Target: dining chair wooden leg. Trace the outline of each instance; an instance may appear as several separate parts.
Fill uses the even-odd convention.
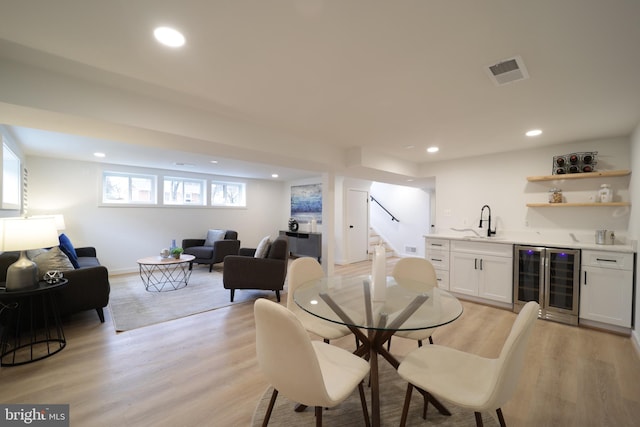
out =
[[[496,411],[500,425],[502,427],[506,427],[506,423],[504,419],[503,412],[502,414],[501,408],[498,408]]]
[[[358,386],[364,418],[365,420],[365,425],[366,427],[370,427],[370,419],[366,402],[366,398],[365,396],[363,382],[360,382]]]
[[[321,427],[322,425],[322,415],[323,409],[321,406],[317,406],[315,407],[316,427]]]
[[[265,416],[262,426],[265,427],[267,426],[278,394],[278,391],[274,388]]]
[[[422,340],[418,340],[418,347],[422,347]]]
[[[412,392],[413,387],[411,383],[408,383],[407,389],[405,397],[405,401],[403,406],[403,410],[400,422],[400,427],[405,427],[406,423]]]
[[[483,423],[481,413],[479,412],[474,412],[475,416],[476,423],[476,427],[483,427]]]
[[[430,344],[434,344],[433,338],[430,336],[429,337],[429,342]]]
[[[327,344],[330,344],[330,340],[325,338],[325,339],[322,340]]]

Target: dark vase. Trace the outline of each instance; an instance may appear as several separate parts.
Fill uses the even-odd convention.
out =
[[[298,230],[299,226],[298,222],[293,218],[290,218],[288,223],[289,231],[290,231],[294,232]]]

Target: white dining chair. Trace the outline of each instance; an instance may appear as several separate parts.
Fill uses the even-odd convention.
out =
[[[353,334],[346,326],[333,323],[310,314],[298,306],[294,299],[294,293],[300,284],[316,279],[324,277],[324,272],[320,264],[315,258],[309,257],[302,257],[294,260],[289,266],[288,273],[287,308],[295,314],[303,325],[306,330],[322,338],[327,344],[332,340],[336,339]],[[326,310],[331,310],[327,305]]]
[[[411,351],[399,365],[398,373],[408,384],[400,426],[405,426],[413,387],[418,388],[437,397],[464,408],[472,409],[475,413],[476,425],[482,427],[481,411],[494,411],[501,426],[506,426],[501,408],[512,396],[516,389],[523,366],[528,341],[538,314],[539,304],[531,300],[524,306],[515,321],[498,358],[488,358],[438,345],[425,346]],[[425,397],[423,412],[423,418],[426,418],[427,401]]]
[[[316,426],[322,426],[322,408],[331,408],[341,403],[358,387],[366,426],[370,423],[363,386],[363,380],[369,372],[369,362],[341,348],[319,341],[312,341],[296,315],[282,305],[266,299],[258,299],[253,306],[256,326],[256,346],[257,358],[261,369],[274,390],[262,425],[267,426],[277,397],[280,393],[290,400],[306,406],[315,407]]]
[[[409,280],[413,290],[417,292],[428,292],[437,286],[437,278],[435,270],[431,262],[424,258],[410,257],[399,259],[393,267],[392,275],[397,283],[401,286],[407,286],[403,279]],[[430,328],[421,330],[409,331],[397,331],[394,336],[415,340],[418,342],[418,346],[421,347],[424,340],[428,340],[433,345],[433,340],[432,335],[436,328]],[[388,342],[387,349],[390,350],[391,338]]]

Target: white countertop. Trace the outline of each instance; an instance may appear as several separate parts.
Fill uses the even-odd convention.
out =
[[[485,237],[478,237],[472,236],[474,232],[457,232],[453,231],[450,233],[441,233],[424,235],[425,238],[435,238],[453,240],[506,244],[521,245],[538,246],[559,248],[582,249],[616,252],[631,253],[635,253],[637,248],[637,241],[633,241],[628,243],[622,243],[618,241],[612,245],[606,245],[594,244],[595,237],[591,237],[591,241],[587,240],[586,236],[577,236],[577,242],[572,239],[559,236],[538,234],[522,235],[499,235],[491,238]]]

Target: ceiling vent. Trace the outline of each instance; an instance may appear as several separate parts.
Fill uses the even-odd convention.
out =
[[[521,57],[515,55],[515,57],[503,60],[493,65],[486,67],[487,72],[492,80],[497,86],[501,86],[510,83],[521,80],[528,79],[529,77],[528,73]]]

